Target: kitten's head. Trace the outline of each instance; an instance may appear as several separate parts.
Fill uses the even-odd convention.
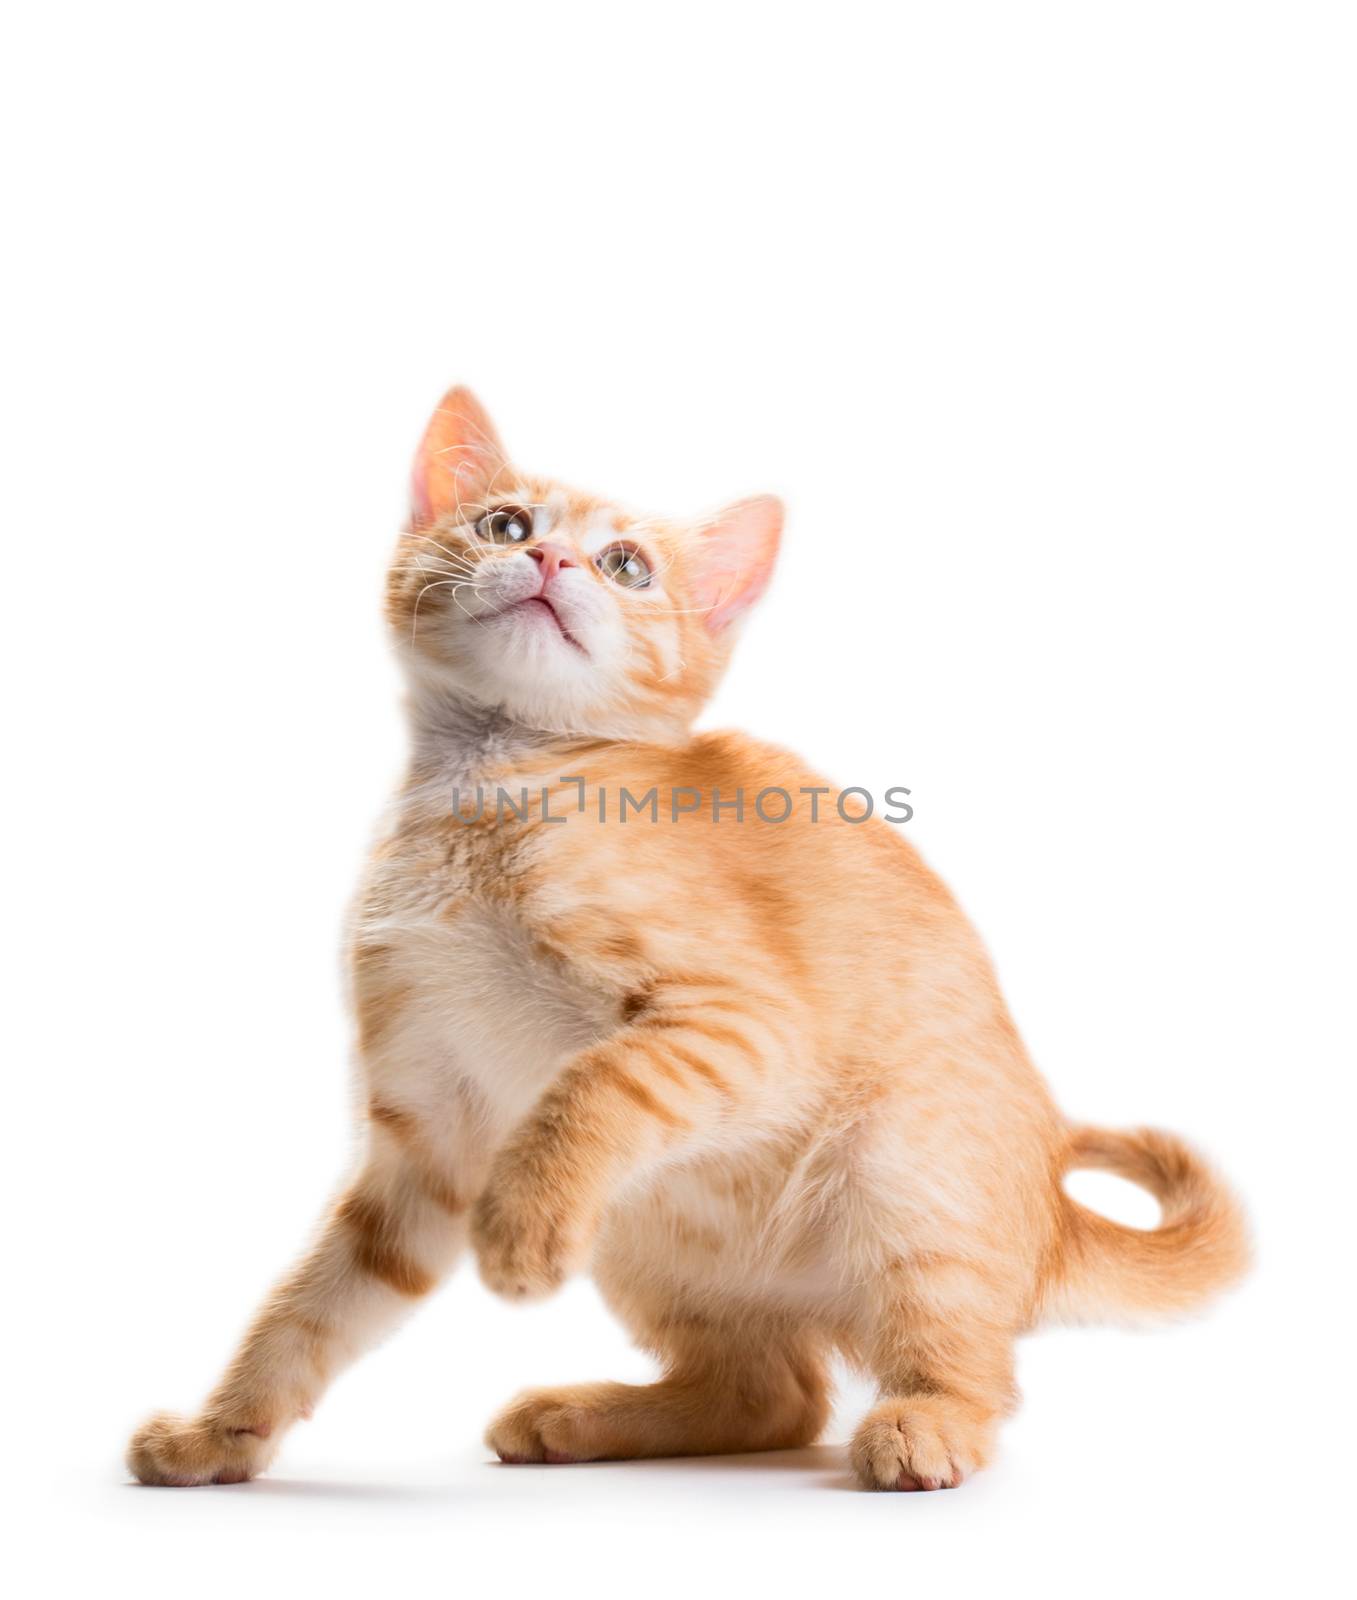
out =
[[[388,581],[387,612],[417,691],[499,710],[527,727],[593,737],[669,740],[679,736],[711,694],[728,659],[738,619],[764,590],[771,573],[782,524],[782,506],[770,496],[741,501],[714,516],[688,522],[641,517],[601,500],[522,473],[510,464],[489,418],[468,390],[450,390],[428,425],[414,465],[411,521],[400,540]]]

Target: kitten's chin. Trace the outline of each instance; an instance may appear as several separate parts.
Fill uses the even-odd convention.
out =
[[[516,602],[480,620],[496,637],[496,644],[503,649],[513,650],[528,649],[535,654],[544,648],[549,651],[551,644],[556,642],[587,659],[590,653],[583,641],[567,624],[559,609],[541,594]]]
[[[419,730],[456,729],[464,712],[476,719],[497,718],[529,734],[547,737],[681,745],[689,736],[689,723],[698,706],[678,690],[663,697],[639,695],[625,635],[607,616],[588,615],[586,608],[565,603],[549,606],[526,597],[453,619],[441,630],[424,633],[416,644],[406,640],[400,654],[412,690],[411,713]]]
[[[645,714],[629,703],[621,688],[598,690],[598,673],[536,673],[528,678],[493,670],[493,664],[469,662],[457,668],[408,656],[404,659],[410,692],[409,712],[416,733],[472,743],[486,732],[517,730],[527,738],[609,740],[679,746],[691,736],[686,719]],[[569,648],[562,642],[556,646],[558,654]]]

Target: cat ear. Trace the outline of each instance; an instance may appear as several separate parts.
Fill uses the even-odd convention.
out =
[[[487,413],[469,390],[461,386],[450,389],[429,421],[412,469],[412,515],[416,526],[429,526],[446,514],[456,512],[461,505],[480,505],[508,464],[505,450]]]
[[[689,586],[694,609],[703,614],[705,625],[712,633],[719,633],[758,599],[768,585],[776,556],[784,519],[784,505],[774,496],[759,496],[734,503],[721,511],[703,531]]]

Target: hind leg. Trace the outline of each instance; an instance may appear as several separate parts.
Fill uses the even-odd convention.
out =
[[[707,1324],[667,1330],[659,1346],[667,1370],[662,1380],[650,1385],[599,1383],[531,1391],[514,1400],[491,1425],[486,1440],[505,1462],[556,1462],[748,1452],[795,1447],[813,1442],[828,1415],[828,1390],[823,1352],[811,1339],[786,1328],[761,1323],[737,1325]]]
[[[856,1430],[850,1451],[854,1472],[863,1488],[882,1490],[927,1490],[955,1487],[990,1459],[999,1420],[1017,1403],[1013,1372],[1014,1332],[1007,1319],[997,1315],[987,1284],[970,1268],[952,1263],[934,1265],[915,1278],[908,1295],[881,1304],[863,1354],[880,1385],[881,1399]]]

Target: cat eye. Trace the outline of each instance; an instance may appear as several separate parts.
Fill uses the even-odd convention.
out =
[[[520,506],[509,505],[493,509],[480,518],[474,525],[478,536],[486,541],[504,544],[520,544],[531,538],[533,526],[532,512]]]
[[[633,546],[617,545],[603,552],[597,559],[596,565],[603,574],[623,586],[636,589],[647,587],[653,578],[650,566]]]

